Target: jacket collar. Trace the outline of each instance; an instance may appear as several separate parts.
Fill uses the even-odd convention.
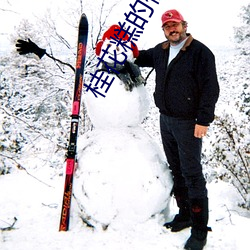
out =
[[[189,45],[190,47],[190,45],[193,40],[193,38],[191,34],[187,33],[188,38],[185,43],[181,49],[182,51],[186,51],[186,49]],[[164,49],[168,49],[170,45],[169,41],[165,41],[167,42],[163,42],[162,47]]]

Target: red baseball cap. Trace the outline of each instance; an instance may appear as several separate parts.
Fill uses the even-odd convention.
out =
[[[162,22],[162,27],[168,22],[172,21],[173,22],[180,22],[184,21],[184,18],[183,17],[177,10],[173,9],[174,10],[169,10],[164,13],[161,18]]]

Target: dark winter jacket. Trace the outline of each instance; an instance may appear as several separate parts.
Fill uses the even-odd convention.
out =
[[[208,126],[213,121],[215,105],[219,95],[219,87],[217,79],[214,54],[203,44],[195,39],[194,40],[190,34],[184,45],[176,57],[175,57],[168,66],[169,46],[169,42],[164,42],[157,45],[153,48],[146,50],[141,50],[135,63],[141,67],[151,67],[155,68],[156,74],[156,85],[154,95],[155,102],[161,113],[169,116],[187,119],[196,119],[197,124]]]

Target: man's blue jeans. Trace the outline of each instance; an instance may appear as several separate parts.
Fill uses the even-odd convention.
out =
[[[176,190],[183,190],[187,189],[189,199],[202,199],[207,197],[206,182],[202,170],[201,159],[202,139],[194,137],[195,120],[186,120],[178,118],[171,117],[161,114],[160,117],[160,125],[162,141],[167,160],[170,166],[172,172],[174,183],[174,194]]]

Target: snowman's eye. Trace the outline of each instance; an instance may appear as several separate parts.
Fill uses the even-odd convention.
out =
[[[118,52],[120,50],[119,46],[117,46],[116,49]]]

